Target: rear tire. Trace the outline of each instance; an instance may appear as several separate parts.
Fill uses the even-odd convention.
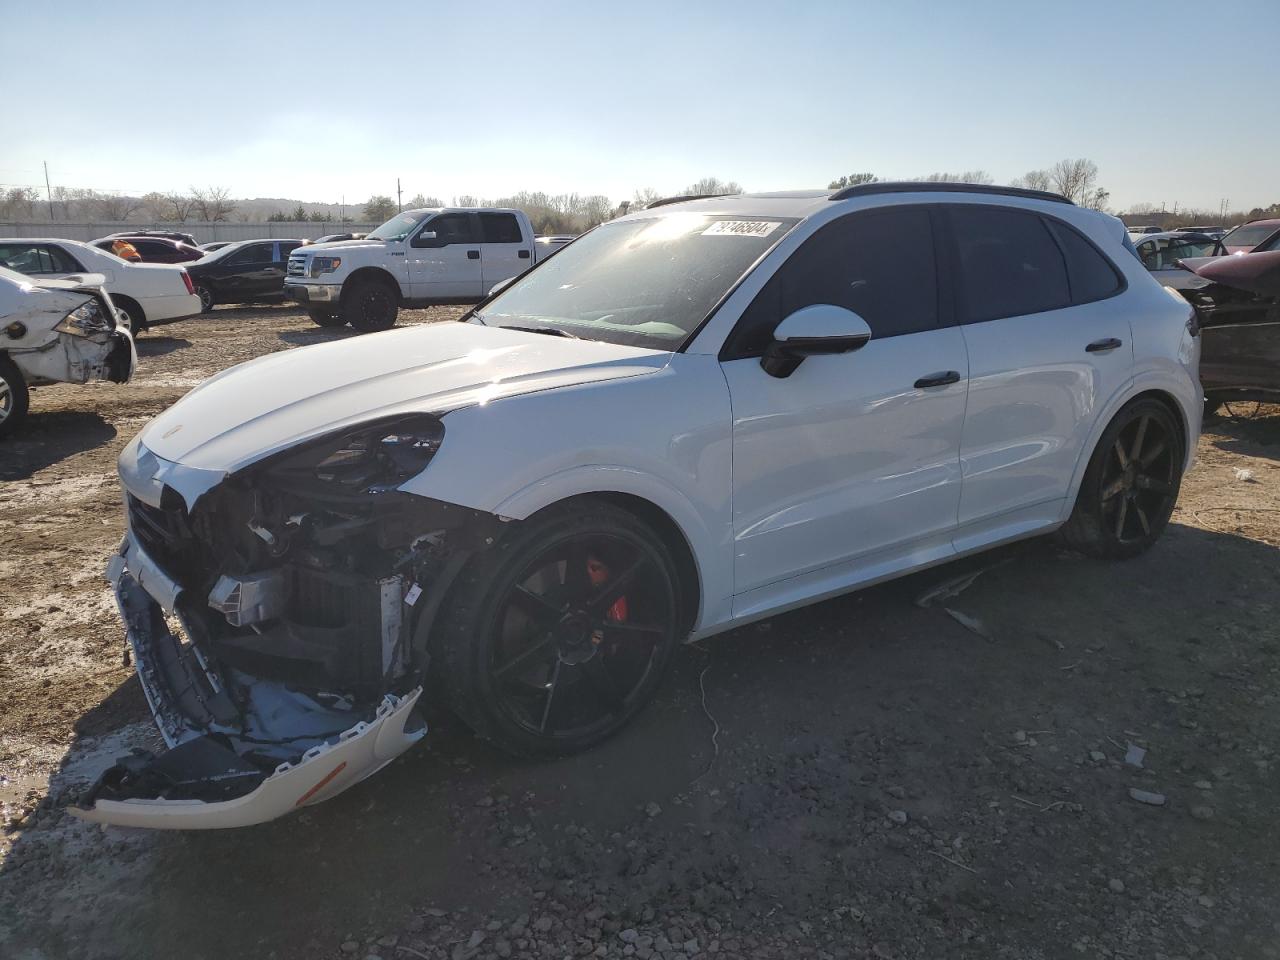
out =
[[[323,328],[334,328],[346,325],[347,321],[340,313],[334,310],[329,310],[309,309],[308,313],[312,321],[319,326]]]
[[[140,306],[132,300],[123,298],[118,300],[113,300],[118,310],[125,313],[128,317],[131,332],[138,335],[147,329],[146,317]]]
[[[453,709],[478,735],[518,757],[561,756],[582,750],[616,733],[653,699],[680,635],[680,584],[673,559],[663,540],[633,515],[606,503],[577,504],[548,510],[511,530],[496,545],[473,558],[460,574],[434,627],[445,696]]]
[[[1203,419],[1207,420],[1215,416],[1222,406],[1222,401],[1217,399],[1209,398],[1205,398],[1203,408]]]
[[[1119,412],[1105,430],[1089,462],[1071,515],[1060,534],[1068,546],[1091,557],[1121,559],[1137,556],[1153,544],[1167,524],[1178,495],[1185,456],[1185,441],[1181,425],[1163,403],[1150,397],[1133,401]]]
[[[339,315],[356,330],[362,333],[378,332],[394,327],[398,314],[398,292],[388,283],[375,280],[361,280],[343,293]]]
[[[211,289],[206,284],[197,284],[195,290],[196,293],[200,299],[202,313],[207,313],[211,311],[215,303]]]
[[[0,354],[0,437],[3,437],[13,430],[26,416],[29,404],[29,391],[23,375],[9,357]]]

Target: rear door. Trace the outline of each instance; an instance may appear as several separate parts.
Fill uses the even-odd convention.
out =
[[[928,207],[895,207],[848,215],[819,229],[780,267],[746,311],[722,353],[722,368],[731,392],[733,419],[733,522],[736,613],[752,610],[774,592],[815,590],[824,577],[856,581],[860,569],[899,564],[907,553],[921,560],[949,556],[960,496],[959,450],[964,414],[968,366],[962,334],[951,322],[950,299],[940,294],[939,276],[944,272]],[[854,310],[871,326],[872,339],[857,352],[808,358],[787,378],[774,378],[758,362],[778,323],[799,308],[824,302]]]
[[[441,213],[426,220],[410,240],[405,256],[410,288],[410,298],[417,299],[466,300],[479,299],[483,293],[482,258],[478,223],[472,213]]]
[[[1025,522],[1032,527],[1059,515],[1077,463],[1101,410],[1132,377],[1133,353],[1128,316],[1117,295],[1125,289],[1122,276],[1087,238],[1062,221],[1005,205],[948,204],[963,332],[970,364],[970,383],[960,455],[963,473],[958,548],[964,549],[965,524],[976,525],[972,533],[981,540],[983,525]]]
[[[479,213],[482,245],[481,250],[483,291],[487,292],[497,283],[517,275],[527,269],[532,263],[532,238],[524,236],[519,220],[515,214],[506,212]]]

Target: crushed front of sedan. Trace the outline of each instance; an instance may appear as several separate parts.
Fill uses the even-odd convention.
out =
[[[428,661],[424,628],[443,590],[469,552],[498,536],[498,518],[395,490],[400,482],[424,468],[443,438],[440,420],[417,414],[383,419],[342,435],[309,442],[242,470],[199,492],[195,472],[159,459],[136,439],[120,457],[129,531],[107,568],[144,692],[169,750],[157,756],[140,752],[111,768],[72,811],[86,819],[125,825],[176,828],[229,827],[261,822],[334,795],[377,770],[422,738],[427,729],[415,709]]]

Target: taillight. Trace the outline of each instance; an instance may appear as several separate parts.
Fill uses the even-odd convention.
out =
[[[184,268],[181,273],[184,283],[189,294],[194,294],[195,292],[193,283],[187,271]]]

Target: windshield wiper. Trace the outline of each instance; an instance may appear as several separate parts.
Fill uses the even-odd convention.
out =
[[[564,337],[574,339],[583,339],[580,337],[562,329],[549,326],[534,326],[504,325],[504,329],[550,335]]]

